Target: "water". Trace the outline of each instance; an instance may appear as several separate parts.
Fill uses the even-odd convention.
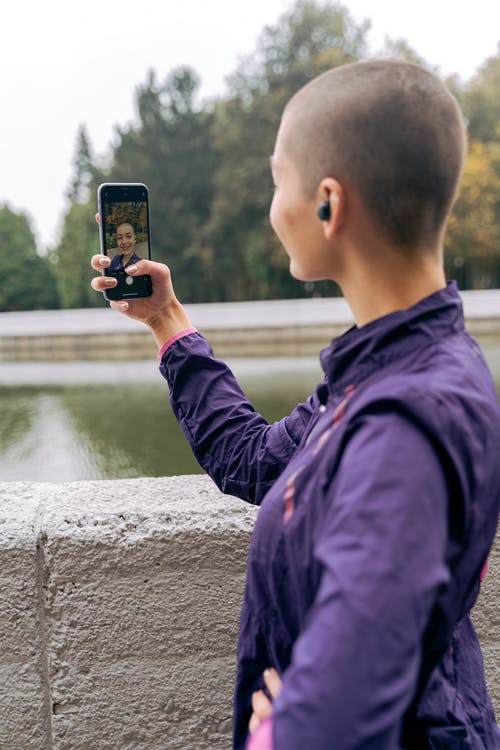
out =
[[[155,362],[0,363],[0,481],[62,481],[172,475],[201,472],[171,411],[168,399],[168,386],[159,374]],[[269,422],[283,417],[308,396],[322,376],[317,358],[276,358],[232,361],[231,365],[253,405]],[[483,348],[500,390],[500,342]]]
[[[0,481],[63,481],[175,475],[202,471],[192,455],[186,440],[171,411],[168,399],[168,386],[151,362],[21,363],[0,365]],[[231,364],[255,408],[270,421],[281,418],[310,393],[321,376],[317,359],[283,359],[240,361]]]

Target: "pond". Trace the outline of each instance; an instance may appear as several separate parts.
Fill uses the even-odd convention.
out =
[[[74,362],[70,363],[0,364],[0,481],[63,481],[176,475],[203,471],[192,455],[186,440],[172,413],[168,398],[168,386],[152,362]],[[321,377],[318,360],[309,358],[293,359],[238,360],[231,364],[251,402],[270,422],[283,417],[310,393]]]
[[[203,471],[192,456],[189,446],[170,409],[167,384],[160,376],[154,362],[69,362],[0,364],[0,481],[63,481],[176,475]],[[238,360],[230,363],[252,404],[270,422],[289,414],[295,405],[306,398],[322,377],[317,358],[275,358],[269,359]],[[500,391],[500,343],[483,347]]]

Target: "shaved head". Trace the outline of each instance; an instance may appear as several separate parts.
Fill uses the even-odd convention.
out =
[[[437,76],[414,64],[392,60],[375,60],[340,66],[316,78],[298,92],[289,102],[283,115],[282,132],[284,150],[298,170],[306,193],[310,198],[316,194],[322,179],[332,177],[356,190],[366,208],[381,230],[393,244],[402,248],[423,247],[435,244],[441,234],[452,205],[461,173],[466,147],[465,130],[462,117],[455,99]]]

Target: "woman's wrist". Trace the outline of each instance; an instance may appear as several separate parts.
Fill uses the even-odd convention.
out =
[[[170,303],[168,307],[158,312],[152,320],[148,321],[147,325],[150,329],[157,345],[159,349],[164,345],[166,341],[180,333],[193,326],[181,304],[177,301]]]

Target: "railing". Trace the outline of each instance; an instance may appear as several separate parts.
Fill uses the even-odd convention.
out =
[[[217,356],[226,357],[284,356],[313,356],[335,336],[343,332],[353,321],[352,315],[344,298],[319,298],[311,299],[188,305],[186,310],[194,324],[209,338]],[[4,313],[0,313],[0,361],[111,360],[149,359],[155,356],[155,348],[151,335],[144,326],[109,309],[91,309]],[[493,339],[500,340],[500,290],[463,291],[464,310],[469,331],[482,343],[488,343]]]

